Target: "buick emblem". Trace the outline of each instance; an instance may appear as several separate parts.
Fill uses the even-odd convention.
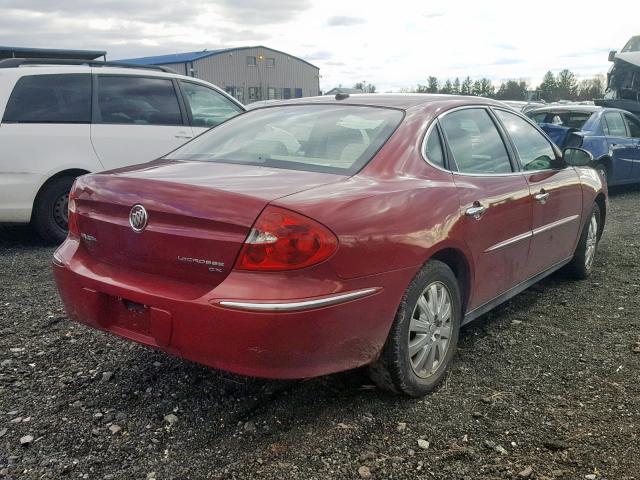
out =
[[[148,215],[146,210],[141,204],[136,204],[131,208],[129,216],[129,222],[132,229],[136,232],[142,232],[146,228],[148,220]]]

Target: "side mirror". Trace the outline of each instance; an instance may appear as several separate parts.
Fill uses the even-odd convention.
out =
[[[613,50],[609,52],[608,57],[608,61],[613,62],[615,58],[617,51]]]
[[[589,166],[593,161],[593,155],[588,151],[582,148],[578,148],[568,147],[563,150],[563,159],[565,164],[576,167],[580,167]]]

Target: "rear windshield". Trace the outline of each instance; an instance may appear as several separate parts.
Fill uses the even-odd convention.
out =
[[[592,113],[590,112],[566,111],[558,111],[556,112],[528,112],[527,114],[538,124],[544,123],[551,124],[578,129],[582,129],[587,120],[591,117]]]
[[[403,112],[395,109],[342,105],[290,105],[253,110],[238,116],[209,131],[168,155],[166,158],[176,160],[193,160],[241,164],[351,175],[357,172],[369,161],[388,139],[403,118]]]

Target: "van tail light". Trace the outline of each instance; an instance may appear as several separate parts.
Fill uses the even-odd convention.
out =
[[[78,223],[78,216],[76,208],[76,203],[75,201],[77,197],[75,190],[76,183],[74,182],[69,195],[68,202],[68,228],[69,236],[75,237],[79,237],[80,233]]]
[[[279,207],[267,206],[259,216],[249,234],[241,250],[235,266],[239,270],[264,271],[280,271],[298,269],[318,264],[328,258],[336,251],[338,244],[337,238],[328,228],[309,218],[291,211]]]

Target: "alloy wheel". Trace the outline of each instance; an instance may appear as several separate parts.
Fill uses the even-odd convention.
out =
[[[443,283],[436,281],[426,287],[419,297],[413,312],[409,328],[408,343],[408,352],[411,366],[415,374],[421,378],[427,378],[434,374],[443,363],[449,348],[452,331],[452,304],[451,295],[448,289]]]

